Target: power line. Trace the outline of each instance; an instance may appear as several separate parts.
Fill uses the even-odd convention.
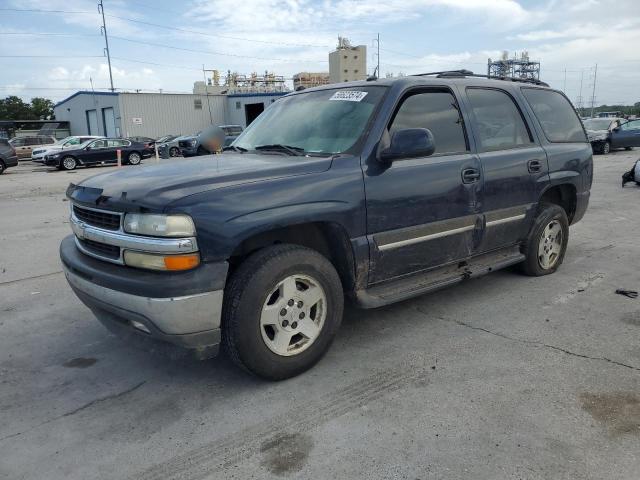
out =
[[[327,48],[332,48],[327,45],[308,44],[304,44],[284,42],[279,42],[263,40],[259,40],[239,37],[215,34],[194,30],[185,29],[177,27],[128,18],[110,14],[104,14],[108,17],[139,24],[161,28],[175,31],[200,35],[218,38],[228,39],[238,41],[242,41],[283,46],[300,47]]]
[[[321,60],[299,59],[294,60],[290,59],[282,59],[276,58],[258,57],[245,55],[235,54],[213,51],[193,49],[182,47],[173,46],[173,45],[160,44],[152,42],[148,42],[116,36],[111,36],[112,39],[152,46],[197,53],[202,53],[212,55],[227,56],[231,57],[264,60],[286,62],[291,63],[302,62],[323,63],[327,63],[327,60]]]
[[[37,9],[29,9],[7,8],[0,8],[0,11],[18,12],[41,13],[54,13],[77,14],[95,14],[94,12],[86,11],[75,11],[59,10]]]
[[[19,58],[17,59],[24,58],[67,58],[71,59],[78,58],[104,58],[104,55],[82,55],[78,56],[62,55],[0,55],[0,58]]]
[[[49,33],[41,32],[0,32],[0,35],[8,35],[31,36],[101,36],[97,34],[83,33],[68,33],[60,32],[62,33],[54,32]]]

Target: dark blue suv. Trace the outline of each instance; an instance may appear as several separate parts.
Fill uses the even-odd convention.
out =
[[[196,160],[110,172],[68,186],[73,234],[61,243],[61,258],[69,282],[78,296],[108,328],[130,337],[137,334],[184,346],[201,357],[214,356],[222,344],[232,359],[250,372],[269,379],[282,379],[301,373],[316,363],[327,350],[341,322],[345,295],[364,308],[378,307],[431,291],[514,264],[520,264],[525,274],[538,276],[553,273],[563,262],[571,225],[582,218],[587,208],[592,178],[592,151],[579,118],[565,95],[541,83],[480,78],[464,71],[348,83],[304,90],[282,97],[261,114],[223,154]]]

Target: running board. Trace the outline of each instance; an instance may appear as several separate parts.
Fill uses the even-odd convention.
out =
[[[521,253],[518,244],[506,249],[484,254],[430,271],[424,272],[377,284],[369,288],[355,291],[355,298],[357,305],[363,308],[375,308],[404,300],[443,288],[463,281],[470,278],[478,277],[523,261],[526,257]]]

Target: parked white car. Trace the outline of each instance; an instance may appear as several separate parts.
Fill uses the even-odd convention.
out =
[[[69,136],[60,140],[54,144],[32,149],[31,161],[38,163],[44,163],[44,157],[48,154],[70,148],[74,148],[81,144],[93,139],[104,138],[103,136],[95,136],[88,135],[84,136]]]

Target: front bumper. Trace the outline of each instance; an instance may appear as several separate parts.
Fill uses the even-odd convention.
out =
[[[122,337],[139,340],[144,337],[162,341],[187,349],[198,358],[210,358],[218,353],[221,336],[220,326],[224,286],[227,269],[227,263],[203,265],[189,272],[175,274],[143,271],[103,262],[84,255],[77,249],[72,235],[64,239],[60,247],[60,253],[64,272],[68,282],[78,297],[108,329]]]

